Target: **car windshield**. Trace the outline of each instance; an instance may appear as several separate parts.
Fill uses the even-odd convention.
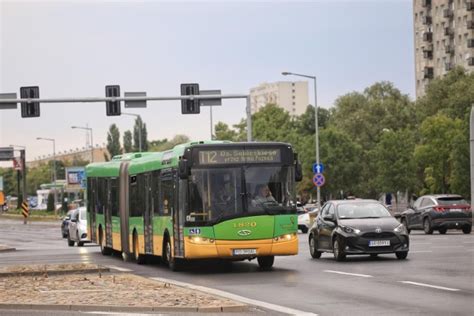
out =
[[[466,200],[465,200],[461,197],[445,197],[441,198],[438,198],[437,200],[439,205],[448,205],[446,206],[453,205],[457,205],[468,204]]]
[[[368,218],[392,217],[389,212],[383,205],[378,203],[366,202],[359,202],[355,203],[348,203],[340,204],[337,208],[338,217],[341,219]]]
[[[227,217],[235,217],[252,213],[261,213],[276,214],[290,212],[295,212],[296,206],[294,188],[291,180],[294,176],[291,168],[279,166],[273,167],[263,167],[243,166],[245,167],[197,169],[192,170],[189,180],[189,207],[187,212],[186,221],[191,222],[208,222],[215,223]]]

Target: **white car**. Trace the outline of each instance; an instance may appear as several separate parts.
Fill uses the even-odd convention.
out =
[[[73,246],[77,241],[77,246],[83,246],[85,242],[90,242],[87,233],[87,220],[86,207],[80,207],[72,212],[70,221],[68,225],[68,234],[67,238],[68,246]]]
[[[299,229],[304,233],[306,234],[308,231],[310,227],[310,217],[308,213],[303,211],[300,211],[298,208],[298,229]]]

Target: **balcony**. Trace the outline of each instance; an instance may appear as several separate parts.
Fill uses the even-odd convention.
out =
[[[446,18],[452,18],[453,16],[453,11],[450,9],[444,9],[443,12],[443,17]]]
[[[445,70],[448,71],[449,71],[453,69],[453,64],[449,62],[445,63]]]
[[[474,29],[474,20],[468,20],[467,19],[466,24],[467,29]]]
[[[431,25],[432,23],[432,17],[430,16],[423,16],[422,23],[424,25]]]
[[[432,40],[432,34],[434,33],[430,32],[426,32],[424,33],[423,34],[423,41],[427,42],[431,42]]]
[[[444,35],[450,38],[453,38],[454,36],[454,30],[452,28],[448,27],[447,27],[445,28],[444,29]]]
[[[431,0],[422,0],[422,4],[421,2],[422,7],[430,7],[431,5]]]
[[[474,66],[474,57],[469,57],[471,58],[468,58],[467,62],[469,66]]]
[[[423,78],[426,79],[432,79],[434,75],[433,68],[434,67],[425,67],[424,70],[424,74]]]
[[[454,46],[450,45],[446,45],[445,48],[445,53],[451,55],[455,54],[454,53]]]

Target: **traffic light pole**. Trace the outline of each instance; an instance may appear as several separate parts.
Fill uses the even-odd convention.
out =
[[[123,101],[162,101],[185,100],[198,100],[221,99],[246,99],[247,129],[247,141],[252,141],[252,124],[251,120],[250,97],[249,95],[241,94],[231,94],[229,95],[198,95],[176,96],[153,97],[147,96],[143,96],[111,97],[95,97],[73,98],[44,98],[5,99],[0,99],[0,104],[34,103],[34,102],[45,103],[89,103]]]

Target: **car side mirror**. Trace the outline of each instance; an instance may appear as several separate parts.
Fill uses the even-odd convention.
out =
[[[77,219],[71,219],[71,222],[77,222]]]
[[[180,179],[184,180],[188,178],[189,170],[188,166],[187,159],[180,159],[178,165],[178,174]]]

